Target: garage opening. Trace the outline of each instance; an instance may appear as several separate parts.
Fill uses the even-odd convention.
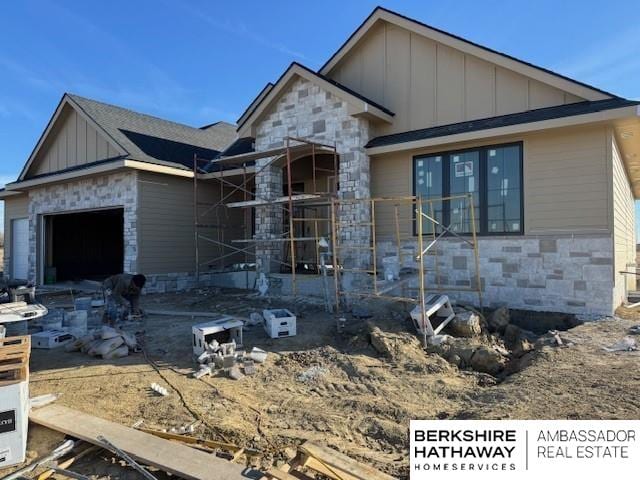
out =
[[[124,209],[113,209],[51,215],[45,216],[45,284],[68,280],[77,281],[85,279],[100,280],[114,274],[123,272],[124,254]]]

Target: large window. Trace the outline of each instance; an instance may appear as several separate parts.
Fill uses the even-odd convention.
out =
[[[500,234],[517,234],[523,232],[522,195],[522,143],[487,147],[442,153],[437,155],[419,156],[414,158],[414,194],[423,198],[423,211],[454,231],[463,234],[471,232],[471,213],[467,199],[462,198],[439,201],[435,199],[472,194],[475,211],[476,233],[485,235]],[[423,233],[428,234],[433,233],[433,222],[423,219]],[[440,232],[442,228],[436,227],[436,233]]]

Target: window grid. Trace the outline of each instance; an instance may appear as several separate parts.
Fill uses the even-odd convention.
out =
[[[476,234],[481,235],[521,235],[524,231],[522,142],[450,151],[414,157],[413,180],[413,194],[427,199],[473,193],[476,221]],[[436,218],[457,233],[463,235],[470,234],[470,219],[462,217],[466,210],[466,216],[470,216],[468,201],[464,201],[464,205],[453,205],[454,201],[446,201],[436,209]],[[419,178],[427,175],[426,170],[430,170],[431,180],[441,179],[441,184],[437,186],[430,184],[431,189],[426,188],[425,182],[419,183]],[[433,223],[425,219],[423,230],[425,235],[433,233]],[[435,158],[440,159],[440,172],[432,172]],[[414,235],[417,235],[417,221],[414,213]],[[441,229],[436,227],[436,233],[440,233]],[[429,205],[426,201],[425,208]]]

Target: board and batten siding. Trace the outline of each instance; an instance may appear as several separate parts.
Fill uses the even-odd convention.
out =
[[[377,126],[376,136],[476,119],[581,101],[584,99],[460,51],[390,23],[381,22],[372,28],[360,41],[329,73],[329,77],[393,111],[395,115],[393,124]]]
[[[635,276],[621,274],[620,271],[635,270],[627,267],[628,263],[635,264],[636,250],[635,215],[635,201],[624,165],[614,135],[610,139],[612,166],[612,187],[613,219],[615,281],[614,304],[619,306],[625,299],[625,282],[628,290],[635,290],[636,286]]]
[[[413,195],[413,156],[487,145],[496,145],[518,141],[523,141],[524,225],[524,235],[593,234],[605,234],[610,232],[609,224],[610,208],[609,191],[611,182],[608,161],[607,131],[604,126],[570,128],[519,136],[512,136],[487,140],[483,142],[469,142],[419,150],[376,155],[371,158],[371,197],[392,197]],[[392,237],[394,233],[395,217],[392,207],[376,207],[377,238]],[[413,235],[410,207],[401,207],[404,212],[399,224],[403,235]]]
[[[193,179],[140,171],[138,183],[138,267],[140,271],[146,274],[191,273],[195,272],[195,254],[193,196]],[[216,219],[211,215],[202,218],[200,222],[213,223],[220,222],[226,225],[224,232],[226,241],[236,238],[242,238],[241,223],[244,209],[225,209],[225,218]],[[202,182],[198,184],[200,203],[213,203],[220,198],[219,184],[215,182]],[[199,243],[201,263],[221,255],[220,248],[210,242],[202,239]],[[202,229],[201,235],[214,236],[212,229]],[[242,200],[242,198],[230,197],[227,201]],[[208,268],[202,267],[200,272],[206,272]],[[201,209],[207,208],[202,204]],[[237,247],[243,248],[244,244]]]
[[[12,220],[20,218],[28,218],[28,213],[29,199],[28,195],[24,194],[5,198],[4,201],[4,257],[3,261],[6,274],[11,267],[11,258],[12,232],[11,230]]]
[[[111,142],[70,106],[66,105],[61,113],[48,137],[29,170],[27,177],[55,172],[85,164],[116,157],[118,154]]]

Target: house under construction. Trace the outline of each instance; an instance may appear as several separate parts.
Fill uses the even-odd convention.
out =
[[[333,299],[374,295],[420,302],[421,292],[442,291],[475,305],[509,304],[511,308],[610,315],[634,286],[633,275],[624,274],[635,264],[634,200],[640,193],[640,126],[638,103],[492,50],[378,7],[317,72],[295,62],[257,95],[234,126],[222,123],[192,128],[73,95],[65,95],[17,179],[0,193],[5,203],[5,273],[14,278],[26,278],[40,284],[82,278],[99,278],[122,271],[146,273],[149,291],[173,291],[206,284],[253,288],[263,272],[272,292],[323,295],[329,283]]]

